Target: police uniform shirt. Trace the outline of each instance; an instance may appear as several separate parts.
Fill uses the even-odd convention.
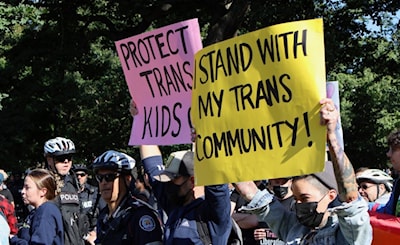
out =
[[[108,216],[109,211],[108,207],[104,208],[99,215],[97,222],[97,238],[95,243],[105,245],[111,244],[113,245],[118,244],[122,245],[131,244],[139,245],[140,244],[145,244],[157,241],[162,242],[162,231],[160,223],[155,210],[143,202],[134,198],[126,197],[111,217]]]

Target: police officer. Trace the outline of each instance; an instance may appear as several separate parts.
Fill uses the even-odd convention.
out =
[[[104,245],[113,244],[122,244],[120,245],[131,244],[139,245],[146,244],[162,244],[162,228],[156,211],[146,203],[134,197],[130,192],[130,185],[131,181],[135,181],[137,174],[135,166],[135,160],[128,155],[117,151],[110,150],[105,152],[96,159],[93,164],[96,179],[99,183],[99,188],[101,196],[107,205],[101,212],[97,221],[97,238],[95,243]]]
[[[61,189],[60,193],[55,200],[61,212],[64,226],[64,239],[65,245],[84,245],[83,234],[79,229],[80,217],[80,204],[78,194],[78,184],[74,173],[71,169],[72,165],[72,157],[75,152],[75,144],[69,139],[61,137],[56,137],[45,142],[44,147],[44,156],[46,160],[46,167],[54,173],[57,182]]]
[[[78,194],[81,205],[81,214],[87,215],[86,216],[87,223],[83,225],[80,224],[80,230],[89,235],[95,236],[95,229],[97,218],[99,211],[106,206],[106,205],[98,192],[98,188],[88,183],[88,170],[85,164],[75,164],[73,167],[73,171],[77,177],[79,186]]]

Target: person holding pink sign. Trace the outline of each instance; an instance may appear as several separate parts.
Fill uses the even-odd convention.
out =
[[[164,245],[173,245],[177,244],[182,245],[188,244],[193,245],[211,244],[218,245],[226,245],[232,228],[230,212],[230,192],[227,184],[208,186],[204,186],[204,197],[196,198],[195,191],[194,166],[194,153],[189,150],[179,151],[171,153],[164,167],[160,149],[155,145],[140,145],[140,153],[145,171],[149,176],[149,180],[160,207],[167,213],[168,217],[164,230]],[[138,112],[135,104],[132,99],[130,111],[134,117]]]

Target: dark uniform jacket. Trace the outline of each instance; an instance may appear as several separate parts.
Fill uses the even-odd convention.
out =
[[[82,229],[85,234],[94,229],[95,225],[96,227],[97,218],[101,209],[103,209],[106,205],[104,201],[101,197],[98,192],[98,188],[92,185],[85,183],[84,188],[78,194],[81,205],[81,215],[85,215],[85,222]]]
[[[144,202],[128,195],[122,200],[120,205],[110,218],[109,215],[109,210],[107,206],[102,210],[98,218],[96,227],[97,233],[96,244],[109,245],[128,245],[126,244],[135,245],[142,245],[154,242],[162,242],[162,232],[161,224],[154,209]]]
[[[64,187],[62,187],[61,192],[56,198],[55,202],[61,211],[64,228],[64,245],[84,245],[83,232],[79,228],[79,223],[82,223],[81,217],[80,203],[78,195],[78,190],[77,181],[74,175],[65,175],[64,178]]]

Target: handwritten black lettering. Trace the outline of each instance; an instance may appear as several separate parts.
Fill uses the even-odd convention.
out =
[[[199,161],[212,158],[217,158],[221,155],[226,157],[233,156],[234,152],[233,149],[238,149],[240,154],[243,154],[251,152],[273,150],[276,148],[291,147],[296,146],[298,133],[299,123],[300,121],[298,116],[290,120],[279,121],[271,124],[261,126],[258,128],[239,128],[218,133],[213,133],[210,135],[197,135],[196,142],[196,156]],[[285,142],[281,139],[285,139],[289,137],[291,138],[289,145],[284,145]],[[308,114],[303,112],[304,123],[308,122]],[[312,142],[310,141],[307,146],[312,147]]]
[[[192,89],[192,85],[187,81],[192,81],[193,77],[190,70],[190,62],[185,60],[182,64],[178,62],[174,64],[166,65],[160,68],[156,67],[151,70],[144,71],[139,74],[140,76],[145,78],[149,89],[153,98],[158,97],[168,96],[175,92],[178,93],[182,91],[188,91]]]
[[[199,117],[201,120],[202,116],[202,115],[204,111],[204,116],[209,116],[213,117],[215,115],[214,110],[215,112],[215,106],[213,105],[216,105],[217,114],[217,118],[221,116],[222,104],[224,92],[224,90],[221,90],[218,97],[215,91],[208,92],[205,101],[202,96],[198,96],[198,105]]]
[[[167,33],[161,32],[156,34],[147,36],[140,38],[135,42],[133,41],[123,42],[119,44],[119,48],[122,54],[126,68],[130,70],[132,65],[137,68],[149,63],[158,59],[163,59],[168,57],[172,55],[177,55],[181,52],[187,54],[188,51],[185,38],[190,34],[188,32],[188,26],[184,26],[173,30],[169,30],[165,32]],[[178,48],[181,47],[182,51]]]
[[[250,83],[237,85],[230,88],[229,91],[234,93],[236,104],[236,110],[239,111],[246,110],[247,105],[252,109],[260,108],[260,103],[264,103],[268,106],[272,106],[276,103],[281,103],[282,99],[282,102],[287,103],[292,100],[292,92],[287,84],[290,80],[290,76],[287,74],[283,74],[278,77],[273,74],[270,80],[269,78],[264,81],[260,81],[255,85]],[[257,85],[257,89],[252,88]],[[252,92],[256,89],[256,92]]]
[[[159,106],[143,107],[142,111],[144,112],[144,120],[142,134],[141,138],[144,139],[146,135],[151,138],[164,137],[167,135],[171,135],[173,137],[178,137],[181,131],[182,127],[182,120],[179,115],[190,115],[190,107],[188,108],[188,112],[183,114],[180,112],[184,109],[182,103],[176,102],[172,108],[165,106]],[[191,123],[189,119],[189,125]]]
[[[260,38],[256,41],[260,57],[264,65],[270,62],[277,62],[281,61],[281,56],[280,51],[283,47],[284,55],[284,60],[293,59],[291,58],[297,59],[299,55],[298,48],[301,47],[302,55],[307,57],[307,29],[305,29],[299,33],[299,31],[293,31],[279,34],[271,35],[268,37],[263,38],[265,39]],[[301,41],[298,40],[301,39]]]
[[[226,77],[228,77],[235,73],[238,74],[247,70],[251,65],[253,58],[253,52],[250,45],[246,43],[242,43],[238,44],[234,44],[233,47],[228,47],[224,49],[213,50],[205,54],[200,57],[198,67],[201,72],[198,79],[201,84],[204,84],[208,82],[214,82],[218,79],[218,75],[222,74]]]

